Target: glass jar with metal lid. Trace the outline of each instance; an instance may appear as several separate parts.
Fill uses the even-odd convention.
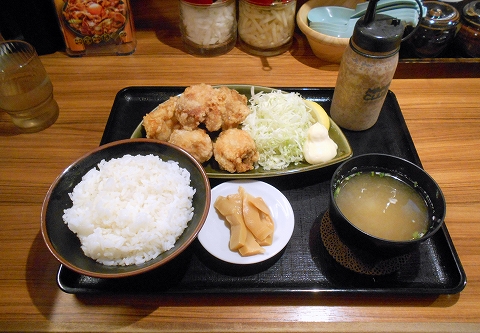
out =
[[[480,1],[476,0],[478,1],[473,1],[464,6],[462,14],[462,21],[461,27],[457,35],[457,42],[465,54],[470,57],[480,57]]]
[[[451,45],[455,37],[460,20],[460,14],[456,8],[446,3],[437,1],[425,1],[424,4],[427,10],[425,17],[421,21],[417,30],[411,38],[407,42],[413,50],[416,56],[423,58],[428,57],[437,57],[442,54],[445,49]]]
[[[239,17],[238,28],[239,40],[242,47],[247,52],[255,55],[272,56],[283,53],[291,47],[295,24],[295,20],[296,0],[239,0]]]
[[[180,28],[183,42],[189,53],[207,56],[213,56],[222,54],[227,52],[235,46],[237,37],[236,4],[236,0],[180,0]]]

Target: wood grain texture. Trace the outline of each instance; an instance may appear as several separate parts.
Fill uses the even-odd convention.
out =
[[[186,86],[202,82],[213,84],[250,84],[277,87],[334,87],[339,66],[323,62],[313,55],[304,36],[297,31],[292,49],[282,55],[264,59],[248,55],[237,47],[225,55],[212,58],[200,58],[184,53],[177,27],[176,1],[132,0],[137,28],[138,47],[134,55],[122,57],[109,56],[85,58],[70,58],[61,52],[40,57],[53,83],[55,97],[60,107],[60,117],[53,126],[39,133],[19,134],[5,113],[0,113],[0,315],[0,331],[44,331],[197,332],[313,332],[480,332],[480,268],[480,172],[478,166],[480,159],[480,69],[479,65],[400,64],[390,89],[395,93],[424,167],[442,187],[448,203],[446,223],[468,277],[467,286],[461,294],[435,297],[343,296],[326,295],[280,296],[257,295],[241,296],[165,296],[89,295],[75,296],[61,292],[54,280],[59,265],[44,244],[40,232],[40,215],[42,202],[51,183],[70,163],[99,144],[116,92],[127,86]]]

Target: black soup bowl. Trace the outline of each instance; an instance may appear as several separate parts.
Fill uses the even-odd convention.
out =
[[[330,195],[329,214],[333,225],[341,241],[352,250],[356,249],[380,257],[392,257],[405,254],[414,251],[423,242],[430,238],[443,226],[446,210],[446,204],[444,196],[436,181],[421,168],[410,161],[391,155],[373,153],[361,155],[351,158],[339,166],[332,176],[330,187]],[[375,173],[380,175],[387,174],[405,183],[419,193],[424,200],[427,210],[428,218],[426,231],[421,236],[407,240],[392,240],[378,237],[366,232],[355,225],[343,214],[337,203],[336,198],[345,181],[362,172]]]

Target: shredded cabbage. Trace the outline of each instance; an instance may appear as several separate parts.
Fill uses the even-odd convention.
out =
[[[259,155],[258,165],[262,166],[266,170],[271,170],[284,169],[292,163],[297,164],[304,161],[303,149],[303,145],[306,139],[308,129],[316,122],[299,93],[287,93],[276,89],[269,93],[260,92],[253,95],[253,88],[249,106],[252,112],[245,120],[242,125],[242,129],[248,132],[255,141]]]

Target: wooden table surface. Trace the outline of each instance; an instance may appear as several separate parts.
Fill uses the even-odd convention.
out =
[[[459,294],[430,297],[337,295],[288,296],[262,295],[205,295],[183,296],[147,295],[73,295],[62,292],[56,285],[56,275],[59,264],[45,247],[40,231],[40,214],[43,199],[51,183],[72,161],[99,144],[115,95],[120,89],[130,86],[186,86],[202,82],[212,84],[249,84],[278,87],[334,87],[339,65],[323,62],[313,55],[303,35],[297,31],[292,49],[282,55],[264,59],[246,54],[238,46],[226,55],[210,58],[199,58],[185,53],[179,37],[176,5],[151,1],[132,1],[136,17],[138,46],[134,55],[119,57],[114,56],[71,58],[61,52],[41,57],[54,85],[54,93],[60,107],[60,116],[55,124],[42,132],[31,134],[18,134],[5,113],[0,113],[0,293],[0,331],[133,331],[278,332],[282,331],[361,332],[480,332],[480,170],[480,68],[477,64],[400,64],[390,88],[396,95],[424,167],[439,183],[445,194],[448,207],[446,223],[468,278],[466,288]]]

